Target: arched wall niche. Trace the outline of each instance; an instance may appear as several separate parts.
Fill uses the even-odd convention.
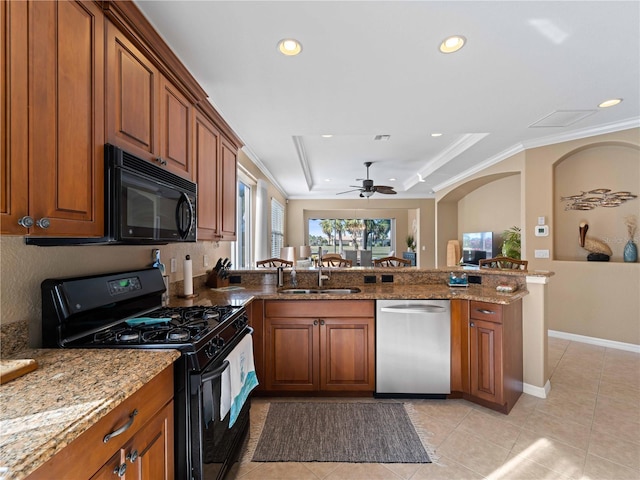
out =
[[[623,142],[600,142],[580,147],[567,153],[553,163],[553,211],[554,216],[552,229],[554,260],[575,261],[586,261],[588,252],[579,246],[579,224],[584,221],[590,226],[587,235],[605,242],[613,252],[610,262],[622,262],[623,248],[629,237],[625,222],[626,217],[634,215],[640,220],[640,199],[630,200],[615,208],[600,207],[590,210],[565,210],[566,203],[560,198],[598,189],[609,189],[613,192],[626,190],[638,196],[640,189],[640,146]],[[639,235],[636,231],[636,243]]]
[[[486,175],[472,179],[454,188],[442,196],[437,204],[437,213],[438,267],[446,267],[446,249],[448,241],[454,239],[462,240],[462,232],[491,231],[499,235],[502,231],[515,225],[521,226],[522,213],[521,198],[521,171],[506,171]],[[494,237],[495,243],[501,243],[499,237]]]

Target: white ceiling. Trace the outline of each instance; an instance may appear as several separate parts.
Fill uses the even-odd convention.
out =
[[[424,197],[465,176],[527,148],[640,126],[640,2],[636,1],[222,1],[135,1],[138,6],[207,92],[211,102],[245,143],[245,151],[289,198],[333,198],[367,174],[363,162],[372,161],[370,173],[376,184],[393,186],[401,197]],[[577,110],[577,120],[567,126],[530,126],[551,114]],[[466,36],[467,44],[456,54],[444,55],[437,50],[441,41],[452,33]],[[276,50],[278,40],[293,37],[302,42],[303,52],[296,57],[285,57]],[[599,110],[598,103],[616,96],[625,99],[619,106]],[[379,133],[392,136],[388,142],[373,141]],[[561,114],[557,117],[564,122],[573,115]],[[345,195],[361,201],[356,191]],[[418,183],[418,172],[427,180]]]

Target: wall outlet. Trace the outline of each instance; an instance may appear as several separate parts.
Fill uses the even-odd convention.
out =
[[[365,275],[364,278],[364,283],[367,284],[375,284],[376,282],[376,276],[374,275]]]
[[[534,255],[535,258],[549,258],[550,254],[548,249],[542,249],[540,250],[535,250]]]
[[[205,267],[205,268],[209,266],[209,259],[208,255],[204,255],[203,258],[203,267]]]
[[[383,275],[385,274],[381,275],[381,282],[384,283],[393,283],[394,279],[394,276],[392,275]]]
[[[170,273],[176,273],[177,271],[177,262],[175,258],[171,258],[170,261]]]

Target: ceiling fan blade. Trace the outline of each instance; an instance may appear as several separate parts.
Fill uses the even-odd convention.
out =
[[[378,185],[373,187],[376,192],[383,194],[394,194],[398,193],[392,188],[394,187]]]
[[[363,189],[359,188],[357,188],[352,190],[341,192],[336,193],[336,195],[342,195],[340,194],[350,193],[356,191],[360,191]]]

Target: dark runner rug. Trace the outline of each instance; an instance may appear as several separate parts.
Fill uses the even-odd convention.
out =
[[[321,403],[311,402],[303,403],[275,402],[270,405],[268,414],[252,460],[256,462],[314,462],[385,463],[432,463],[402,403]]]

